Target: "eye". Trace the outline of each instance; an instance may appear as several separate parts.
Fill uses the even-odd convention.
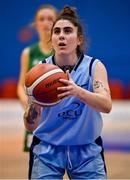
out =
[[[64,33],[67,34],[69,34],[73,32],[73,29],[70,27],[65,27],[64,29]]]
[[[53,31],[54,34],[60,34],[60,28],[55,28]]]
[[[48,21],[53,22],[54,21],[52,17],[50,17],[52,16],[48,17]]]
[[[45,18],[44,17],[40,17],[39,20],[40,22],[41,20],[41,22],[45,20]]]

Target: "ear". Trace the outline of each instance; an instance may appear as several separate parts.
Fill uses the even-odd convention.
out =
[[[78,37],[78,41],[77,44],[80,45],[83,43],[83,35],[79,35]]]

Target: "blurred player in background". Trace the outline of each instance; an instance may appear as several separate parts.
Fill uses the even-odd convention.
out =
[[[28,98],[25,93],[24,87],[25,75],[27,72],[29,70],[34,66],[40,61],[45,59],[53,53],[50,39],[51,37],[51,29],[54,22],[57,16],[57,11],[53,6],[49,5],[42,5],[37,11],[35,15],[35,20],[33,25],[35,28],[39,36],[39,42],[36,43],[24,49],[21,56],[21,67],[20,72],[18,85],[17,89],[17,93],[20,100],[24,109],[27,107],[28,103]],[[31,133],[27,131],[25,132],[24,147],[24,151],[29,151],[31,139],[32,139],[32,133]]]
[[[63,87],[59,87],[60,93],[58,96],[63,100],[58,104],[51,107],[41,107],[35,104],[28,105],[24,115],[24,120],[25,126],[28,130],[33,131],[34,136],[30,151],[30,159],[29,178],[34,179],[63,179],[63,176],[66,170],[70,179],[105,179],[107,178],[103,152],[101,135],[102,125],[102,118],[100,112],[108,113],[111,109],[112,105],[106,69],[101,61],[84,54],[83,48],[84,40],[84,33],[77,14],[73,8],[67,6],[63,10],[55,22],[52,29],[52,45],[55,51],[55,55],[46,59],[46,63],[55,64],[65,71],[68,69],[70,73],[67,72],[69,80],[61,79],[59,80],[66,85]]]

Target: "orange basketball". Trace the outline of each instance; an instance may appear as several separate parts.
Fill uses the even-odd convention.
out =
[[[32,102],[34,102],[42,106],[51,106],[56,104],[60,102],[62,100],[57,97],[57,95],[62,92],[57,91],[57,87],[61,87],[66,85],[59,81],[59,79],[68,79],[66,73],[64,73],[64,71],[57,66],[51,64],[47,64],[43,63],[45,64],[39,64],[35,66],[26,74],[25,81],[25,86],[27,95],[28,95]]]

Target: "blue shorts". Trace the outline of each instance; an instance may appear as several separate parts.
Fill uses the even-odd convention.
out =
[[[106,168],[105,166],[103,153],[102,142],[101,137],[97,138],[96,141],[90,144],[78,146],[57,146],[50,144],[47,143],[40,140],[36,137],[34,137],[33,140],[30,151],[29,173],[29,179],[63,179],[64,174],[66,169],[66,171],[70,179],[107,179],[106,176]]]

